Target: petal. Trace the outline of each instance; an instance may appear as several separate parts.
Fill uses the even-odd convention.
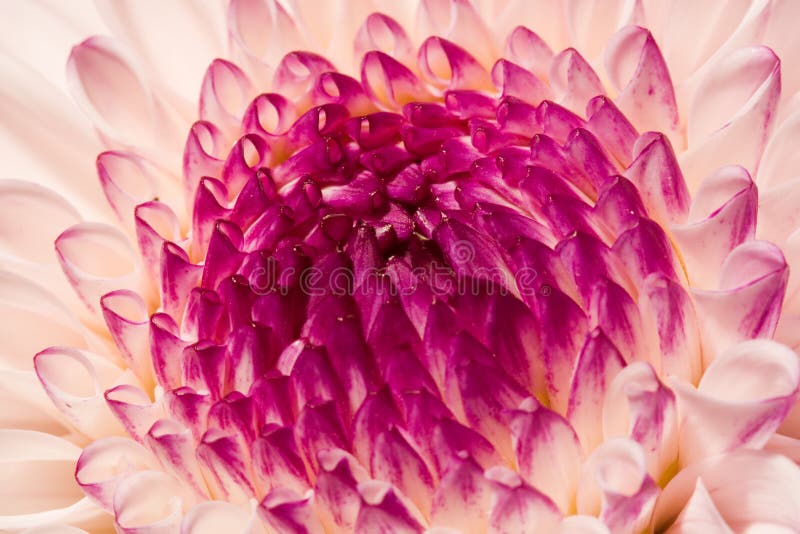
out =
[[[145,303],[139,295],[131,291],[125,290],[117,290],[102,296],[100,303],[104,317],[110,333],[116,345],[120,350],[127,364],[135,373],[143,383],[148,384],[152,381],[152,363],[150,359],[148,342],[149,330],[148,311]]]
[[[501,466],[490,468],[485,474],[486,478],[493,482],[494,492],[494,497],[489,519],[488,534],[524,534],[534,527],[536,532],[548,533],[555,531],[561,517],[557,507],[545,496],[532,487],[524,485],[517,474]]]
[[[324,526],[335,529],[334,525],[347,530],[352,529],[355,524],[361,503],[361,497],[358,492],[357,484],[368,478],[368,474],[353,456],[341,450],[331,450],[320,453],[320,462],[321,470],[318,475],[315,490],[315,499],[318,506],[318,512]]]
[[[116,289],[128,289],[135,292],[144,293],[144,284],[142,269],[133,248],[123,234],[114,227],[95,223],[80,223],[64,231],[56,240],[56,251],[63,271],[89,310],[96,314],[101,314],[100,299],[104,294]]]
[[[647,473],[645,454],[636,442],[622,438],[607,441],[597,448],[586,462],[577,496],[577,509],[580,514],[597,514],[612,532],[631,533],[639,532],[648,525],[660,489]]]
[[[123,426],[128,434],[139,442],[143,441],[145,435],[155,421],[163,415],[163,406],[161,402],[152,402],[149,396],[141,388],[128,384],[122,384],[106,390],[104,395],[109,408]]]
[[[596,328],[587,336],[575,369],[570,390],[568,418],[579,438],[584,451],[589,452],[602,442],[602,421],[599,417],[606,392],[613,379],[625,366],[625,362],[617,350],[600,328]]]
[[[617,32],[610,41],[605,52],[606,68],[613,84],[620,92],[614,102],[639,131],[662,131],[677,147],[682,148],[678,112],[673,85],[666,63],[655,41],[648,30],[634,26],[628,26]]]
[[[374,50],[381,51],[393,57],[402,63],[410,65],[413,60],[414,48],[406,32],[400,24],[390,17],[381,13],[374,13],[369,15],[361,26],[355,38],[355,56],[360,59],[365,53]]]
[[[83,450],[75,468],[75,479],[86,494],[108,511],[112,510],[115,493],[120,482],[133,473],[156,467],[156,460],[145,448],[130,439],[118,437],[111,437],[98,440],[92,443]]]
[[[672,465],[677,458],[678,446],[678,426],[675,395],[660,382],[652,367],[644,362],[634,362],[621,371],[612,382],[606,395],[603,408],[603,434],[606,439],[617,437],[627,437],[639,443],[646,457],[648,471],[653,480],[658,480]]]
[[[508,35],[505,46],[505,52],[504,56],[534,74],[539,80],[546,81],[548,77],[550,68],[554,54],[550,47],[540,36],[524,26],[516,26]],[[523,9],[529,6],[531,2],[517,2]],[[554,21],[561,17],[555,16],[547,20]],[[548,24],[552,29],[557,24]],[[513,24],[519,24],[520,20],[516,20]]]
[[[680,459],[683,466],[709,456],[742,448],[761,448],[781,423],[795,402],[800,381],[800,362],[794,352],[784,346],[770,340],[751,340],[737,344],[718,356],[708,367],[697,389],[674,380],[672,384],[678,396],[681,421],[680,442]]]
[[[227,23],[233,56],[237,64],[246,65],[249,72],[260,87],[268,87],[273,73],[272,69],[288,51],[307,48],[296,21],[279,2],[268,0],[233,0],[228,4]]]
[[[80,489],[75,482],[72,475],[75,463],[80,453],[80,449],[67,441],[44,433],[20,430],[2,429],[0,433],[1,469],[4,492],[0,514],[0,528],[15,528],[14,522],[22,528],[37,525],[32,516],[27,523],[22,518],[41,512],[59,509],[69,506],[81,499]]]
[[[488,68],[496,57],[492,35],[485,23],[485,19],[478,13],[472,3],[461,0],[424,0],[419,3],[415,28],[420,36],[438,35],[463,48],[469,53],[474,55],[484,67]]]
[[[670,527],[667,533],[672,534],[690,534],[696,532],[707,532],[717,534],[734,534],[721,516],[709,494],[701,478],[697,478],[696,489],[676,520]]]
[[[123,151],[107,151],[98,155],[96,161],[97,172],[107,200],[128,232],[135,227],[135,206],[158,198],[171,206],[179,206],[180,199],[180,188],[174,178],[157,169],[151,162],[133,152]]]
[[[134,60],[118,41],[107,37],[92,37],[74,47],[67,63],[67,79],[72,96],[104,137],[123,146],[137,146],[163,153],[168,152],[167,147],[174,147],[178,137],[177,126],[162,103],[152,93],[144,76],[135,65]]]
[[[314,494],[310,491],[301,496],[290,490],[283,488],[278,488],[265,497],[259,507],[259,513],[276,531],[289,534],[323,534],[324,531],[316,515],[311,497]]]
[[[687,134],[688,150],[681,157],[681,165],[693,190],[701,179],[720,166],[727,164],[740,164],[753,174],[756,170],[768,138],[780,94],[781,71],[779,58],[768,48],[762,46],[740,49],[728,55],[707,72],[695,91],[688,118]]]
[[[200,92],[199,107],[200,119],[212,123],[221,129],[231,139],[237,137],[244,112],[247,106],[255,95],[250,82],[245,73],[234,64],[224,60],[216,59],[209,65],[204,77]]]
[[[394,428],[379,434],[375,442],[370,465],[374,478],[391,482],[393,486],[409,498],[427,518],[430,514],[430,508],[434,493],[434,481],[429,469],[419,454],[409,443],[398,429]]]
[[[0,200],[4,207],[0,224],[4,231],[0,237],[0,248],[4,256],[9,255],[28,263],[55,263],[52,245],[58,235],[63,229],[81,221],[80,213],[67,201],[57,193],[32,182],[5,180],[0,183]],[[49,215],[45,218],[41,217],[42,212]]]
[[[700,335],[696,311],[690,296],[681,284],[660,273],[654,273],[647,277],[641,289],[639,302],[643,327],[649,339],[644,346],[650,346],[655,358],[648,359],[656,369],[667,375],[674,375],[688,382],[697,383],[701,375],[703,363],[701,351]]]
[[[491,80],[488,72],[466,51],[454,43],[438,37],[429,37],[420,46],[418,54],[418,63],[423,74],[431,83],[452,90],[473,90],[488,89],[492,87]]]
[[[431,518],[431,524],[445,526],[457,529],[464,534],[479,534],[486,531],[491,500],[491,489],[488,481],[484,478],[482,469],[470,458],[453,457],[445,472],[433,498]]]
[[[719,289],[714,291],[692,290],[701,329],[704,360],[707,365],[716,355],[737,341],[755,338],[768,338],[773,337],[780,313],[781,303],[784,297],[788,275],[788,267],[781,251],[769,242],[751,241],[736,247],[728,256],[722,266]]]
[[[0,428],[11,428],[23,430],[33,430],[54,435],[68,435],[71,431],[67,428],[68,424],[42,388],[37,376],[34,371],[22,371],[11,369],[2,369],[0,373],[0,402],[6,407],[0,415]]]
[[[208,5],[200,6],[182,0],[163,7],[159,2],[142,2],[132,6],[120,5],[114,2],[102,1],[97,6],[104,20],[117,36],[131,46],[151,69],[154,77],[186,99],[194,100],[208,59],[223,53],[224,36],[223,29],[216,23],[224,20],[224,11],[220,7]],[[171,24],[158,24],[167,19]]]
[[[194,491],[199,496],[206,499],[209,495],[208,487],[204,479],[195,452],[196,444],[191,432],[179,423],[170,419],[160,419],[151,426],[145,437],[145,442],[167,472],[172,474],[188,488]]]
[[[421,534],[423,530],[422,525],[424,521],[418,511],[411,505],[389,484],[381,481],[367,481],[359,484],[358,489],[362,499],[362,504],[355,525],[355,532],[390,532],[400,534]]]
[[[142,471],[128,477],[121,481],[114,495],[113,507],[115,518],[115,529],[125,534],[166,534],[177,531],[180,525],[184,507],[188,507],[192,502],[175,479],[160,471]]]
[[[611,155],[616,158],[617,162],[625,167],[629,167],[633,159],[634,145],[638,137],[638,132],[624,115],[609,98],[601,95],[593,98],[587,103],[586,114],[588,118],[586,128],[593,133]]]
[[[36,182],[60,193],[85,216],[95,217],[99,220],[112,220],[113,213],[104,200],[102,191],[92,171],[92,160],[86,156],[100,151],[102,147],[90,124],[65,92],[55,88],[48,82],[63,76],[63,61],[59,62],[57,75],[45,79],[30,68],[3,55],[0,66],[4,80],[2,96],[6,104],[1,113],[3,127],[0,132],[4,148],[4,177],[35,178]],[[34,28],[30,26],[23,33],[29,36]],[[71,139],[69,145],[62,142],[66,138]],[[30,46],[38,50],[43,47]]]
[[[106,405],[103,393],[106,389],[121,382],[136,382],[129,373],[123,374],[122,370],[101,357],[78,349],[52,347],[37,354],[34,358],[34,366],[38,377],[51,400],[81,432],[94,439],[105,436],[121,434],[122,429]]]
[[[580,54],[574,48],[569,48],[554,57],[550,70],[549,76],[550,84],[557,97],[556,102],[581,116],[591,98],[605,94],[602,85],[597,75],[592,68]]]
[[[373,51],[367,53],[362,60],[360,72],[361,82],[368,95],[379,104],[392,109],[413,101],[422,101],[429,100],[428,92],[418,78],[405,66],[382,52]]]
[[[692,286],[708,289],[717,287],[717,275],[722,264],[730,252],[738,245],[753,238],[756,230],[756,216],[758,209],[758,194],[755,186],[746,170],[739,166],[728,166],[718,169],[715,173],[704,180],[693,198],[688,223],[684,225],[676,225],[671,228],[673,237],[679,246],[683,262]]]
[[[83,326],[71,311],[61,302],[59,298],[40,286],[27,279],[5,272],[0,272],[0,310],[4,319],[0,324],[0,332],[5,340],[5,344],[2,359],[4,365],[13,369],[24,370],[33,370],[32,356],[44,346],[71,346],[81,348],[93,348],[100,351],[105,351],[109,349],[97,341]]]
[[[641,136],[634,145],[634,161],[626,170],[624,174],[638,189],[650,217],[658,221],[664,226],[674,223],[684,223],[690,210],[691,197],[671,144],[665,135],[648,133]]]
[[[540,405],[533,398],[527,398],[521,405],[519,409],[514,411],[509,423],[519,472],[526,482],[552,499],[562,512],[568,514],[571,510],[574,493],[577,487],[578,478],[583,453],[577,436],[572,428],[564,418],[552,411]]]
[[[654,524],[656,531],[665,530],[678,515],[696,491],[700,479],[719,514],[733,532],[790,532],[800,521],[800,469],[792,461],[781,455],[764,451],[741,450],[732,453],[716,456],[680,472],[665,488],[654,513]],[[748,499],[742,499],[742,495],[747,495]]]
[[[594,59],[598,57],[619,23],[618,19],[622,2],[616,0],[610,3],[594,0],[570,0],[565,4],[566,20],[569,34],[576,48],[583,50],[589,58]]]
[[[264,532],[263,528],[254,513],[232,504],[223,502],[211,501],[201,503],[187,511],[181,523],[180,532],[184,534],[213,534],[222,530],[236,534],[260,534]]]

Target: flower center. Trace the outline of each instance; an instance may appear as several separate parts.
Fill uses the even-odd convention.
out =
[[[420,70],[432,81],[427,85],[397,60],[374,50],[363,57],[361,82],[334,71],[324,59],[309,53],[290,53],[276,70],[277,93],[261,94],[247,105],[241,123],[224,124],[242,96],[235,88],[241,73],[234,65],[218,61],[210,68],[222,72],[202,109],[217,108],[218,123],[200,121],[192,127],[184,156],[186,188],[192,201],[192,232],[187,247],[165,242],[161,258],[161,309],[151,318],[151,352],[168,417],[152,427],[143,440],[172,472],[202,497],[241,502],[256,497],[271,514],[313,487],[321,503],[331,499],[332,523],[348,528],[356,518],[336,515],[338,492],[368,477],[388,483],[411,503],[407,524],[427,522],[436,490],[451,473],[504,466],[535,478],[526,450],[532,417],[542,417],[552,432],[563,432],[565,446],[589,452],[603,441],[599,413],[603,390],[620,369],[644,355],[637,299],[641,287],[686,282],[661,224],[669,221],[670,209],[685,209],[687,194],[678,170],[674,181],[659,180],[660,196],[641,198],[649,189],[647,168],[637,167],[637,157],[648,151],[677,170],[668,140],[659,134],[641,137],[605,95],[587,99],[586,118],[546,98],[545,85],[526,69],[501,59],[489,75],[465,51],[442,39],[430,38],[420,50]],[[574,490],[543,479],[536,486],[548,508],[574,512]],[[380,486],[359,488],[365,504],[387,506],[394,493]],[[495,470],[496,484],[512,489],[523,484],[517,474]],[[174,451],[179,441],[196,454],[196,461]],[[690,377],[693,369],[669,369]]]

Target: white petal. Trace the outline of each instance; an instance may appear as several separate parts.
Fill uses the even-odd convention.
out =
[[[0,429],[0,485],[3,489],[0,499],[0,530],[9,529],[13,530],[29,528],[63,521],[72,524],[98,527],[103,516],[98,514],[99,509],[84,498],[74,479],[74,467],[81,450],[71,443],[51,435],[33,431]]]

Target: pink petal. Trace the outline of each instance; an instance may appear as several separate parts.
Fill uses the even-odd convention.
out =
[[[791,234],[800,226],[800,217],[794,208],[800,200],[800,179],[791,179],[776,186],[759,189],[759,216],[756,231],[756,238],[767,240],[785,248],[791,238]]]
[[[586,128],[593,133],[606,149],[616,160],[620,164],[625,167],[629,167],[633,159],[634,145],[639,136],[637,131],[625,116],[614,104],[609,98],[601,95],[593,98],[588,102],[586,109],[587,123]]]
[[[104,509],[111,511],[113,507],[113,500],[119,483],[133,473],[152,468],[156,466],[156,460],[144,447],[127,438],[113,437],[107,437],[92,443],[83,450],[75,468],[75,479],[86,494],[101,505]]]
[[[634,362],[621,371],[612,382],[606,395],[603,408],[603,434],[606,439],[617,437],[627,437],[639,443],[645,455],[649,474],[654,480],[658,480],[676,459],[678,447],[678,426],[675,395],[660,382],[652,367],[644,362]]]
[[[119,423],[110,412],[103,397],[103,391],[119,382],[136,381],[130,375],[101,357],[77,349],[52,347],[37,354],[33,359],[37,375],[49,397],[60,411],[82,432],[95,439],[103,436],[121,434],[121,429]]]
[[[696,390],[692,387],[676,381],[671,382],[678,394],[681,421],[680,444],[680,458],[683,465],[720,453],[743,448],[761,448],[781,423],[795,402],[800,381],[800,362],[791,350],[777,343],[766,340],[752,340],[740,343],[723,352],[708,367]]]
[[[254,76],[254,81],[260,87],[268,87],[273,73],[273,66],[277,64],[282,56],[290,51],[305,48],[305,41],[295,20],[281,3],[270,0],[233,0],[228,4],[227,22],[229,38],[235,63],[248,66],[246,70]]]
[[[430,508],[434,493],[434,481],[431,473],[424,461],[403,435],[399,429],[393,428],[378,435],[375,441],[370,466],[374,478],[390,482],[400,491],[427,517],[431,514]]]
[[[463,48],[479,60],[484,68],[488,68],[497,56],[494,49],[492,34],[486,26],[485,21],[470,2],[463,0],[423,0],[418,6],[416,25],[418,34],[423,36],[438,35]]]
[[[487,532],[491,534],[523,534],[530,531],[532,526],[536,531],[546,533],[554,531],[562,516],[552,501],[532,487],[525,485],[516,473],[502,466],[490,468],[485,474],[486,478],[493,482],[494,497],[489,518],[489,527]]]
[[[247,502],[255,495],[254,486],[251,480],[251,468],[246,454],[236,437],[227,435],[216,429],[211,429],[205,433],[197,447],[197,455],[205,478],[208,483],[211,494],[216,497],[237,504],[242,504]]]
[[[654,524],[656,531],[664,531],[686,506],[695,493],[700,479],[720,516],[733,532],[790,532],[800,521],[800,470],[792,461],[781,455],[764,451],[740,450],[710,458],[692,467],[682,470],[665,488],[654,513]],[[747,495],[748,499],[742,499],[742,495]]]
[[[313,494],[310,490],[304,495],[300,495],[288,489],[278,488],[265,497],[259,507],[259,513],[275,531],[290,534],[323,534],[324,531],[315,513],[312,498]]]
[[[672,234],[680,249],[683,262],[692,286],[709,289],[717,287],[717,273],[728,254],[738,245],[753,238],[755,234],[758,194],[755,186],[746,170],[738,166],[727,166],[719,169],[704,181],[694,196],[687,224],[672,226]]]
[[[617,27],[618,17],[622,2],[616,0],[610,3],[596,0],[570,0],[565,4],[566,21],[570,37],[577,49],[584,50],[586,55],[593,59],[598,57]]]
[[[554,57],[550,68],[549,77],[550,84],[557,98],[558,103],[579,114],[583,114],[589,101],[594,97],[604,94],[604,89],[597,75],[592,68],[576,49],[569,48]]]
[[[148,311],[145,303],[138,294],[127,290],[117,290],[102,296],[100,303],[105,321],[111,335],[129,367],[133,370],[141,381],[146,384],[152,382],[152,363],[150,359],[148,342],[149,330],[149,322]]]
[[[585,464],[577,496],[577,508],[579,513],[596,515],[614,532],[633,534],[642,530],[648,525],[660,489],[647,473],[646,459],[641,447],[629,439],[619,438],[604,442],[589,458]]]
[[[69,85],[73,96],[92,120],[96,127],[109,137],[118,137],[129,143],[148,139],[152,133],[153,124],[147,120],[153,114],[155,105],[147,83],[132,65],[132,59],[119,42],[107,37],[95,37],[82,42],[73,49],[67,65]],[[120,105],[114,100],[122,94],[127,105]]]
[[[126,534],[168,534],[179,529],[184,508],[191,505],[191,498],[187,496],[179,483],[172,477],[160,471],[141,471],[124,479],[120,482],[114,495],[113,509],[115,517],[115,528],[120,532]]]
[[[315,497],[318,507],[318,513],[324,525],[335,525],[344,529],[352,529],[355,524],[361,504],[361,497],[357,489],[358,484],[368,478],[368,474],[353,456],[341,450],[332,450],[320,453],[320,462],[321,470],[318,475],[315,490]]]
[[[490,74],[469,53],[454,43],[438,37],[428,37],[419,48],[418,61],[421,71],[430,82],[450,90],[469,89],[474,90],[487,89],[492,88]]]
[[[734,534],[721,516],[703,483],[702,478],[698,478],[694,492],[676,520],[670,527],[667,533],[672,534],[689,534],[693,532],[711,532],[721,534]]]
[[[159,268],[161,256],[161,251],[165,241],[180,241],[180,222],[171,207],[161,202],[151,201],[137,206],[134,211],[135,229],[138,246],[151,284],[157,284],[160,276]]]
[[[210,494],[195,454],[195,441],[190,431],[182,425],[171,419],[160,419],[151,426],[145,438],[145,442],[150,450],[158,459],[161,465],[166,471],[174,476],[184,485],[193,491],[201,498],[207,498]]]
[[[758,185],[765,190],[781,185],[796,177],[796,171],[800,166],[800,160],[798,154],[794,151],[792,142],[800,132],[800,112],[795,109],[789,116],[782,120],[770,137],[764,150],[762,159],[759,164],[757,176]]]
[[[163,405],[159,402],[153,403],[149,397],[141,388],[128,384],[121,384],[105,391],[104,395],[109,408],[123,426],[128,434],[139,442],[143,441],[144,437],[155,421],[163,416]]]
[[[204,77],[200,93],[199,110],[200,119],[211,123],[220,128],[229,139],[238,137],[239,129],[245,109],[255,94],[250,82],[245,73],[234,64],[224,60],[216,59],[209,66]]]
[[[689,148],[681,157],[681,165],[685,172],[689,183],[694,185],[719,166],[727,164],[740,164],[753,174],[756,170],[768,138],[780,95],[781,72],[779,59],[771,49],[762,46],[741,49],[729,54],[706,73],[696,90],[689,113],[687,136]]]
[[[296,105],[302,109],[305,99],[309,98],[318,77],[325,72],[337,71],[335,67],[326,59],[316,54],[309,52],[289,52],[281,61],[276,69],[272,85],[273,91],[294,100]]]
[[[738,246],[730,253],[722,265],[720,276],[719,289],[713,291],[691,290],[701,326],[704,359],[706,364],[722,351],[738,341],[755,338],[769,338],[773,336],[780,315],[781,303],[784,297],[788,275],[788,267],[781,251],[769,242],[751,241]]]
[[[160,196],[169,185],[176,185],[166,180],[172,180],[161,175],[143,158],[132,152],[114,151],[106,151],[97,156],[96,167],[106,198],[116,213],[120,221],[129,229],[133,227],[134,223],[133,213],[136,206]],[[171,200],[177,200],[174,195],[168,195]]]
[[[260,534],[264,531],[255,514],[233,504],[213,501],[208,501],[199,504],[187,511],[183,518],[181,525],[181,534],[212,534],[223,531],[239,534]]]
[[[701,353],[700,335],[696,311],[690,296],[681,284],[660,273],[654,273],[646,278],[641,290],[639,303],[642,321],[648,340],[645,344],[652,350],[658,349],[654,358],[649,359],[656,369],[667,375],[674,375],[688,382],[697,383],[701,375],[703,363]]]
[[[547,80],[554,55],[547,43],[538,35],[524,26],[516,26],[509,34],[506,41],[504,57],[508,57],[512,61],[534,74],[539,80]]]
[[[602,422],[597,416],[601,411],[605,395],[613,379],[625,366],[625,362],[617,350],[599,327],[587,335],[576,366],[570,389],[569,405],[567,413],[570,423],[577,433],[584,451],[591,451],[602,442]]]
[[[577,436],[572,428],[564,418],[539,404],[532,398],[528,398],[512,414],[510,424],[515,454],[519,472],[526,482],[549,497],[558,506],[562,513],[569,513],[577,483],[583,453]]]
[[[201,180],[205,177],[220,177],[228,144],[221,130],[211,122],[205,121],[197,121],[191,127],[184,146],[182,165],[186,202],[190,203],[195,199],[195,193]],[[191,209],[191,204],[187,206]]]
[[[5,367],[20,370],[33,370],[32,356],[44,346],[69,346],[81,348],[88,348],[95,345],[93,338],[75,315],[59,298],[40,286],[25,278],[9,273],[0,273],[0,309],[5,319],[0,324],[0,332],[5,340],[4,352],[1,359]],[[97,342],[97,350],[103,346]]]
[[[398,534],[422,534],[424,520],[416,509],[388,483],[377,481],[367,481],[359,484],[358,489],[362,499],[362,504],[355,525],[355,532],[390,532]]]
[[[626,170],[624,174],[638,189],[650,217],[665,225],[685,222],[690,209],[691,198],[671,144],[664,135],[647,133],[639,137],[633,148],[634,160]]]
[[[486,531],[491,500],[491,491],[490,485],[483,475],[482,469],[469,457],[462,458],[453,457],[439,485],[433,498],[431,517],[431,524],[445,526],[457,529],[465,534],[479,534]]]
[[[390,17],[381,13],[374,13],[369,15],[359,29],[355,39],[355,54],[358,59],[369,51],[375,50],[383,52],[407,65],[412,64],[414,55],[414,48],[406,32],[400,24]]]
[[[634,26],[628,26],[618,31],[612,38],[605,52],[606,67],[613,84],[620,92],[615,101],[619,108],[639,131],[655,131],[662,132],[677,146],[682,149],[678,111],[672,82],[666,63],[652,35],[646,29]]]
[[[194,100],[209,58],[224,53],[224,30],[215,23],[224,20],[224,10],[219,6],[197,6],[182,0],[166,6],[144,3],[126,7],[114,3],[98,5],[98,9],[104,21],[113,32],[128,43],[153,71],[153,75],[168,87],[176,91],[185,99]],[[172,20],[170,25],[160,25],[159,20]]]
[[[533,105],[538,105],[544,100],[552,97],[549,87],[529,71],[505,59],[501,59],[496,62],[491,71],[492,80],[494,85],[501,89],[503,98],[510,96],[520,99]]]
[[[110,291],[123,288],[136,292],[142,292],[144,288],[141,266],[131,245],[121,232],[110,226],[94,223],[81,223],[66,230],[57,238],[55,246],[62,269],[75,290],[89,310],[96,314],[100,314],[100,298]]]

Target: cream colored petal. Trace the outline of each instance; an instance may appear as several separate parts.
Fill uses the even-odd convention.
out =
[[[57,522],[65,522],[77,525],[99,526],[104,518],[98,514],[99,509],[87,501],[74,480],[74,467],[81,450],[71,443],[51,435],[33,431],[2,429],[0,433],[0,485],[3,489],[0,501],[0,529],[24,529]]]

